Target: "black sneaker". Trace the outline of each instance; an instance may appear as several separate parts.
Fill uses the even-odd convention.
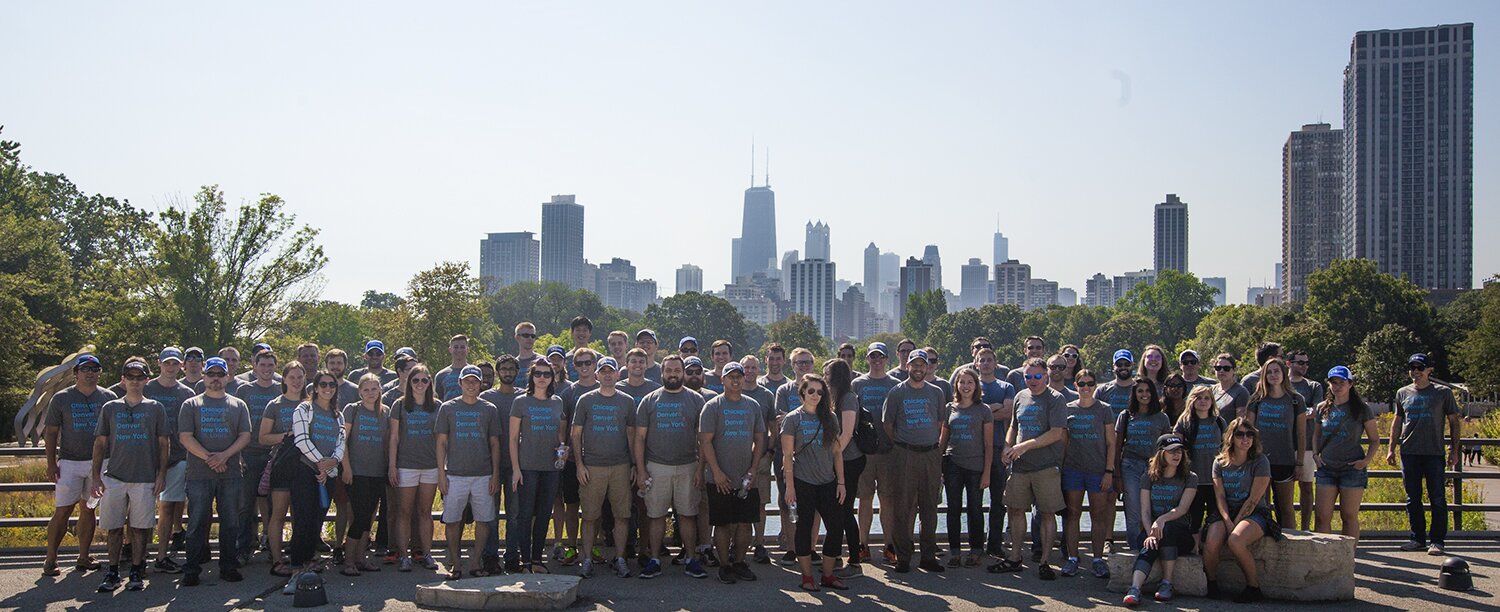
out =
[[[1039,578],[1043,580],[1056,580],[1056,571],[1048,564],[1042,563],[1038,569]]]
[[[1264,597],[1260,587],[1255,587],[1247,586],[1241,593],[1234,598],[1234,603],[1255,603],[1261,601]]]
[[[898,560],[893,569],[897,573],[908,573],[911,571],[910,560]]]
[[[179,531],[171,535],[170,552],[182,552],[185,547],[185,532]]]
[[[718,580],[725,584],[735,584],[737,580],[736,576],[730,566],[725,565],[718,568]]]
[[[753,581],[757,580],[757,576],[752,572],[749,565],[742,561],[729,565],[736,578],[741,581]]]
[[[521,565],[518,558],[511,558],[504,561],[504,571],[508,574],[515,574],[521,572]]]
[[[490,575],[497,575],[501,574],[503,570],[499,556],[483,556],[483,570]]]
[[[126,591],[138,591],[143,590],[144,586],[143,576],[139,570],[132,570],[129,576],[129,580],[126,584]]]
[[[715,552],[714,548],[710,547],[704,551],[703,557],[706,563],[710,567],[720,567],[721,564]]]
[[[245,580],[237,569],[231,569],[220,571],[220,579],[226,582],[239,582]]]
[[[756,545],[754,549],[754,558],[757,563],[762,564],[769,564],[771,560],[769,553],[764,545]]]
[[[200,578],[199,574],[185,574],[180,580],[179,585],[185,587],[192,587],[200,585]]]
[[[108,571],[98,588],[98,592],[112,592],[120,588],[122,581],[120,576],[117,571]]]
[[[163,557],[156,560],[153,565],[155,570],[169,574],[178,574],[183,572],[182,567],[169,557]]]
[[[929,559],[921,562],[919,568],[925,571],[935,573],[941,573],[945,571],[944,565],[936,559]]]
[[[787,551],[779,562],[782,566],[792,566],[798,564],[797,554],[793,551]]]

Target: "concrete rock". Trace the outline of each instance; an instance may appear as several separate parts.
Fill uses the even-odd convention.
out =
[[[1353,599],[1355,590],[1354,565],[1355,540],[1347,536],[1287,530],[1283,541],[1274,542],[1264,538],[1251,545],[1250,550],[1255,559],[1262,590],[1269,598],[1297,601],[1340,601]],[[1198,596],[1206,595],[1206,580],[1201,556],[1179,557],[1174,572],[1173,586],[1177,593]],[[1111,591],[1124,593],[1130,585],[1135,559],[1135,554],[1117,553],[1109,559],[1111,575],[1108,587]],[[1219,566],[1218,585],[1223,592],[1234,594],[1245,587],[1245,577],[1226,548]],[[1142,591],[1150,593],[1161,579],[1162,565],[1158,560]]]
[[[418,586],[415,599],[416,604],[424,606],[472,610],[532,610],[539,609],[556,610],[566,608],[576,600],[581,579],[575,576],[540,574],[472,578]]]

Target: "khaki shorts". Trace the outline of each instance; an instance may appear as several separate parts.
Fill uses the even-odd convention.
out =
[[[442,519],[445,524],[460,523],[463,519],[463,512],[466,506],[470,508],[473,519],[477,522],[487,522],[495,520],[497,516],[495,496],[489,492],[490,476],[460,476],[448,475],[448,492],[443,498],[443,507]]]
[[[857,493],[860,498],[869,498],[878,492],[878,486],[884,479],[882,477],[888,455],[866,455],[867,462],[865,468],[861,473],[857,485]]]
[[[647,462],[647,473],[653,483],[645,498],[648,518],[657,519],[666,517],[670,508],[675,508],[680,516],[697,516],[699,509],[701,490],[692,483],[697,470],[694,463],[676,466]]]
[[[92,461],[81,461],[58,459],[59,477],[55,485],[54,498],[55,507],[62,507],[72,505],[86,500],[89,495],[89,482],[91,478]],[[100,471],[107,470],[107,458]]]
[[[1009,511],[1023,511],[1035,506],[1040,513],[1053,514],[1066,508],[1062,492],[1060,471],[1055,466],[1032,472],[1022,473],[1011,473],[1003,495],[1004,504]]]
[[[580,483],[580,511],[583,520],[594,521],[601,519],[604,502],[609,503],[616,519],[622,520],[629,517],[631,505],[631,467],[627,464],[615,466],[585,466],[588,473],[588,483]]]
[[[156,512],[154,482],[142,483],[126,483],[106,474],[101,476],[104,488],[104,494],[99,505],[99,515],[100,527],[108,532],[128,526],[135,529],[147,529],[154,528],[156,524]]]
[[[1311,483],[1315,481],[1315,474],[1317,470],[1316,462],[1313,457],[1313,451],[1307,450],[1301,453],[1299,462],[1296,472],[1296,479],[1301,482]]]
[[[754,486],[759,494],[763,510],[765,501],[771,499],[771,455],[768,453],[762,455],[762,459],[756,470],[754,478]]]
[[[425,469],[398,468],[397,483],[397,488],[407,488],[416,487],[423,484],[434,485],[438,484],[438,472],[437,468]]]

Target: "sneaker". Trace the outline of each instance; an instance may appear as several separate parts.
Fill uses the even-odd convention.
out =
[[[1401,545],[1400,544],[1399,550],[1408,552],[1412,552],[1421,550],[1426,547],[1423,543],[1413,540],[1409,540]]]
[[[935,559],[929,559],[921,562],[918,567],[925,571],[935,573],[941,573],[945,571],[943,564]]]
[[[1093,573],[1096,578],[1106,579],[1110,578],[1111,574],[1108,563],[1103,559],[1095,558],[1092,563],[1092,569]]]
[[[1057,576],[1055,570],[1048,564],[1044,563],[1039,565],[1038,570],[1038,575],[1041,580],[1055,580]]]
[[[1123,600],[1124,605],[1131,606],[1139,605],[1140,601],[1140,588],[1132,586],[1129,589]]]
[[[237,569],[229,569],[220,572],[220,579],[226,582],[239,582],[245,580]]]
[[[707,573],[704,568],[702,562],[695,556],[687,561],[685,565],[685,574],[690,577],[702,579],[707,577]]]
[[[522,571],[522,567],[518,558],[505,559],[503,569],[506,574],[517,574]]]
[[[559,563],[564,566],[570,566],[579,562],[579,551],[574,547],[564,547]]]
[[[1060,569],[1060,575],[1067,577],[1074,577],[1080,572],[1080,561],[1076,558],[1068,558]]]
[[[616,576],[620,578],[629,578],[633,575],[628,568],[628,564],[624,557],[616,557],[613,562],[613,566]]]
[[[719,567],[721,563],[712,547],[708,547],[701,551],[700,552],[701,556],[705,559],[708,566],[711,567]]]
[[[199,574],[185,574],[180,580],[180,586],[189,587],[198,586],[200,583],[200,578]]]
[[[1162,581],[1154,597],[1157,602],[1168,602],[1172,599],[1174,594],[1172,584],[1166,581]]]
[[[413,563],[411,557],[407,556],[402,556],[399,560],[397,566],[398,571],[403,572],[410,572],[413,568]]]
[[[592,559],[584,559],[580,564],[579,577],[586,579],[593,577],[593,563]]]
[[[660,576],[662,572],[660,563],[658,559],[649,559],[640,573],[638,578],[645,579],[652,579]]]
[[[893,567],[893,571],[897,573],[908,573],[911,571],[910,560],[898,560]]]
[[[754,559],[756,563],[763,564],[769,564],[771,560],[769,553],[765,546],[761,545],[756,545],[754,549]]]
[[[855,563],[867,563],[870,561],[871,557],[868,545],[860,546],[856,555],[856,559]]]
[[[504,573],[499,556],[483,556],[482,561],[482,568],[488,575],[493,576],[501,575]]]
[[[1247,586],[1239,595],[1234,598],[1235,603],[1255,603],[1263,600],[1263,594],[1260,588]]]
[[[798,561],[796,553],[792,551],[787,551],[783,556],[779,563],[784,566],[791,566],[796,565]]]
[[[822,564],[822,556],[819,552],[815,551],[811,555],[811,562],[815,564]]]
[[[723,565],[718,570],[718,579],[721,583],[728,584],[734,584],[737,582],[737,578],[731,567],[727,565]]]
[[[158,559],[153,563],[153,567],[158,571],[169,574],[177,574],[182,573],[183,569],[171,557],[163,557]]]
[[[110,570],[106,575],[104,579],[98,587],[98,592],[112,592],[120,588],[122,581],[120,576],[117,571]]]
[[[144,582],[140,571],[132,570],[129,576],[129,581],[127,582],[125,587],[127,591],[140,591],[144,589]]]
[[[436,571],[439,567],[438,563],[432,555],[429,554],[422,557],[422,564],[425,569]]]
[[[552,548],[550,558],[561,563],[565,553],[565,548],[561,542],[556,542]]]
[[[185,546],[185,532],[180,531],[173,534],[171,537],[170,551],[175,552],[180,552],[184,550]]]
[[[258,546],[258,550],[265,551],[269,551],[269,539],[267,534],[263,534],[259,536]]]
[[[398,557],[396,553],[391,551],[387,551],[387,553],[383,557],[382,561],[384,565],[392,565],[397,563]]]
[[[1442,545],[1434,543],[1427,547],[1427,554],[1430,556],[1443,556],[1445,553],[1444,549]]]
[[[590,558],[596,563],[604,563],[608,560],[603,556],[602,549],[597,546],[593,546],[590,552]]]
[[[854,578],[863,576],[861,565],[856,563],[857,564],[850,564],[835,570],[833,574],[842,579]]]
[[[289,579],[282,589],[282,595],[294,595],[296,591],[296,586],[301,573],[302,572],[295,572]]]
[[[727,565],[729,566],[738,580],[743,581],[753,581],[757,580],[757,576],[752,572],[749,565],[742,561]]]

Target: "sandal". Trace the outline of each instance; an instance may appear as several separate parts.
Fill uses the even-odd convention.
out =
[[[289,568],[285,562],[278,562],[271,567],[269,574],[280,577],[290,577],[294,575],[294,572]]]
[[[821,585],[823,587],[838,590],[848,590],[849,588],[841,579],[833,575],[826,575],[822,578]]]
[[[46,576],[54,577],[62,575],[60,569],[54,564],[52,565],[47,565],[42,568],[42,575]]]
[[[816,592],[820,590],[820,589],[817,583],[811,575],[803,575],[800,587],[805,591]]]
[[[361,574],[357,567],[351,564],[346,564],[340,569],[340,574],[346,576],[360,576]]]
[[[1018,560],[1002,559],[1002,560],[987,567],[988,573],[1001,573],[1018,571],[1022,569],[1022,562]]]
[[[91,571],[100,569],[101,565],[98,561],[92,558],[85,558],[79,560],[75,565],[75,569],[79,571]]]
[[[978,567],[980,560],[979,553],[970,551],[964,558],[964,567]]]

